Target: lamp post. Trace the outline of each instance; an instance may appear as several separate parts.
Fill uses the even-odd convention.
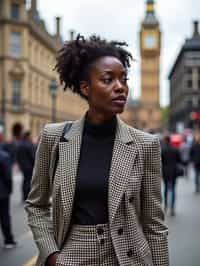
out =
[[[0,131],[5,134],[6,132],[5,133],[6,128],[5,121],[5,110],[6,112],[5,107],[5,90],[3,86],[2,90],[1,99],[1,112],[0,127]]]
[[[56,100],[58,93],[58,84],[56,80],[54,79],[52,79],[49,85],[49,91],[52,98],[52,117],[51,115],[52,122],[56,122]]]

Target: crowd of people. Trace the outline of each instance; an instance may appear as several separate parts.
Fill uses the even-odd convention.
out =
[[[13,130],[12,135],[12,139],[9,141],[6,140],[3,133],[0,134],[0,222],[3,235],[4,239],[4,248],[8,248],[7,249],[15,247],[17,244],[13,235],[11,222],[10,205],[10,197],[12,193],[13,181],[12,179],[13,175],[13,170],[16,165],[21,172],[23,177],[22,184],[22,202],[25,202],[26,199],[30,190],[32,174],[33,169],[34,165],[36,146],[32,141],[31,135],[31,131],[24,131],[21,124],[16,124]]]

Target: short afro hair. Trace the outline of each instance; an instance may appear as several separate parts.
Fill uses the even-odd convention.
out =
[[[87,39],[79,34],[75,40],[70,41],[66,41],[63,46],[58,52],[57,59],[56,57],[57,62],[55,68],[56,71],[58,72],[61,84],[64,84],[64,90],[69,89],[73,92],[78,94],[86,99],[86,98],[82,93],[80,89],[80,82],[84,80],[88,80],[89,76],[90,65],[95,61],[101,57],[108,56],[112,56],[118,58],[124,66],[126,70],[130,67],[130,60],[132,60],[132,55],[128,51],[124,49],[124,46],[128,46],[126,42],[110,41],[110,42],[105,39],[102,39],[98,36],[93,35]]]

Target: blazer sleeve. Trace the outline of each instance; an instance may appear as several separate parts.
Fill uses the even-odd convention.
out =
[[[51,192],[51,184],[49,174],[50,161],[51,149],[51,137],[46,125],[46,127],[43,129],[37,149],[35,162],[32,179],[31,190],[26,201],[25,209],[27,213],[28,223],[31,229],[36,244],[39,250],[39,256],[43,265],[49,255],[59,250],[57,244],[55,240],[54,233],[53,224],[51,216],[51,206],[50,202]]]
[[[144,165],[144,174],[142,182],[141,201],[141,217],[143,229],[145,235],[152,253],[153,265],[156,266],[169,266],[168,242],[167,237],[168,233],[168,229],[164,222],[164,213],[161,204],[161,182],[162,176],[160,143],[158,138],[154,138],[150,145],[146,146],[144,153],[145,158]]]

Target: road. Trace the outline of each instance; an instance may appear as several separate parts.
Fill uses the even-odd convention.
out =
[[[182,178],[178,180],[177,193],[177,201],[176,216],[171,218],[169,214],[166,214],[166,219],[169,229],[169,238],[170,260],[170,266],[200,266],[200,213],[199,209],[200,199],[200,194],[194,194],[193,173],[190,172],[190,178]],[[32,240],[32,236],[28,228],[23,204],[21,203],[20,194],[21,176],[19,173],[14,176],[14,192],[11,200],[13,221],[13,230],[17,240],[19,243],[19,247],[9,250],[0,249],[0,266],[32,266],[37,252],[36,248]],[[0,236],[0,248],[3,242],[1,234]]]

